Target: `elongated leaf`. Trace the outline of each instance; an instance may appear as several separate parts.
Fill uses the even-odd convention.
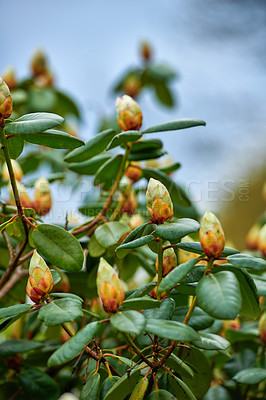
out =
[[[82,390],[80,398],[80,400],[97,400],[98,398],[98,393],[100,389],[100,374],[98,373],[94,374],[91,374],[88,378],[85,385]]]
[[[5,126],[5,130],[6,134],[20,134],[20,135],[36,133],[49,129],[62,124],[64,120],[61,116],[51,113],[45,113],[41,112],[37,113],[26,114],[18,118]]]
[[[136,152],[134,153],[130,153],[129,157],[129,161],[142,161],[146,160],[155,159],[159,158],[167,154],[167,152],[163,150],[159,149],[154,149],[154,150],[149,152],[145,151]]]
[[[191,317],[188,324],[190,326],[194,329],[197,330],[201,330],[205,329],[209,327],[214,323],[214,319],[211,317],[201,309],[199,307],[195,307],[195,308]],[[183,307],[178,307],[176,308],[174,313],[173,320],[175,320],[179,322],[183,322],[187,313],[189,309],[188,305]]]
[[[181,164],[177,162],[174,163],[169,165],[163,166],[159,168],[160,171],[166,174],[168,174],[172,173],[177,170],[181,167]]]
[[[162,320],[154,319],[147,319],[146,324],[145,330],[150,333],[157,335],[164,338],[169,339],[183,341],[190,341],[195,340],[199,337],[198,333],[188,326],[175,321]]]
[[[146,400],[176,400],[176,397],[174,396],[169,392],[163,389],[159,389],[159,390],[154,391],[150,393]]]
[[[175,395],[178,399],[187,400],[185,399],[192,400],[197,400],[193,393],[185,383],[179,378],[174,375],[169,375],[168,378],[171,386]]]
[[[43,306],[40,310],[38,315],[38,319],[45,322],[46,326],[55,326],[63,324],[63,323],[73,321],[78,318],[83,316],[82,307],[82,303],[80,300],[73,298],[69,298],[65,298],[56,300],[50,303]]]
[[[131,299],[125,300],[123,303],[123,307],[132,309],[139,310],[147,309],[156,308],[160,307],[161,301],[159,301],[148,296],[144,296],[146,297]]]
[[[117,221],[112,221],[99,226],[95,231],[95,237],[97,241],[100,245],[101,246],[105,248],[108,248],[114,245],[120,240],[123,235],[130,231],[130,227],[127,225],[121,222]]]
[[[39,224],[32,234],[32,238],[38,252],[57,267],[71,272],[78,271],[82,268],[84,259],[83,251],[81,246],[77,239],[67,231],[60,227],[48,224]]]
[[[40,400],[57,400],[59,396],[59,388],[53,378],[52,378],[47,374],[35,368],[27,368],[22,371],[18,376],[20,384],[22,387],[24,392],[29,400],[35,400],[36,398]]]
[[[23,150],[24,145],[24,141],[22,137],[20,136],[13,136],[7,139],[7,144],[8,152],[10,156],[13,160],[15,160],[19,157]],[[5,161],[5,156],[3,150],[0,150],[0,157],[2,157]]]
[[[123,400],[131,393],[139,379],[140,373],[141,372],[137,369],[133,369],[130,374],[130,375],[126,374],[124,375],[113,385],[104,398],[104,400]]]
[[[112,387],[119,379],[119,377],[117,376],[108,376],[104,381],[101,388],[100,399],[101,400],[103,400],[106,395]]]
[[[129,310],[129,311],[118,312],[118,313],[112,315],[110,321],[113,327],[118,330],[124,332],[133,333],[131,334],[138,335],[144,329],[145,325],[145,318],[142,314],[138,312],[133,310]]]
[[[210,333],[206,333],[202,332],[199,334],[201,338],[193,341],[193,345],[200,348],[200,349],[209,350],[225,350],[229,348],[230,347],[230,343],[225,339],[218,335],[217,335]]]
[[[143,377],[137,384],[134,389],[129,399],[130,400],[143,400],[147,389],[148,388],[149,380],[147,377]]]
[[[197,262],[197,259],[192,259],[178,266],[163,278],[159,286],[158,287],[158,293],[169,290],[177,284],[182,281],[182,280],[193,268]]]
[[[147,152],[147,153],[151,152],[155,149],[158,150],[162,149],[163,145],[162,141],[158,139],[144,139],[142,138],[141,140],[133,144],[131,148],[131,154],[137,153],[143,151]]]
[[[204,253],[203,252],[200,242],[180,242],[182,243],[178,243],[178,247],[181,249],[192,252],[193,253],[200,254]],[[227,247],[225,247],[222,253],[222,256],[227,257],[227,256],[239,253],[239,251],[235,249]]]
[[[106,182],[108,183],[108,186],[112,186],[113,181],[114,181],[121,166],[123,160],[123,156],[122,155],[118,155],[106,161],[99,169],[95,175],[94,184],[95,185],[97,185]]]
[[[178,357],[173,353],[172,353],[170,357],[167,359],[166,364],[168,366],[174,371],[176,372],[183,377],[183,376],[192,378],[194,377],[194,373],[192,369],[181,359]]]
[[[81,139],[80,139],[69,134],[58,130],[50,129],[39,133],[25,134],[23,136],[24,140],[31,143],[58,149],[72,149],[77,148],[85,144]]]
[[[71,162],[79,162],[88,160],[93,157],[105,150],[112,139],[117,133],[112,129],[108,129],[95,135],[94,137],[84,144],[86,145],[81,148],[76,149],[67,154],[64,161]]]
[[[266,381],[266,369],[262,368],[248,368],[237,373],[232,379],[239,383],[244,384],[257,384],[262,381]]]
[[[117,134],[115,137],[114,137],[108,147],[108,150],[112,149],[119,146],[123,144],[134,142],[141,138],[142,134],[141,132],[137,131],[128,131]]]
[[[116,254],[118,258],[122,258],[126,256],[128,253],[129,252],[124,250],[133,249],[146,245],[145,244],[149,243],[154,240],[154,235],[150,234],[131,241],[132,242],[125,243],[119,246],[116,250]]]
[[[185,119],[180,119],[157,125],[149,128],[143,131],[143,134],[150,133],[161,132],[168,131],[172,131],[189,128],[197,126],[205,126],[206,122],[203,121],[198,119],[188,118],[183,118]]]
[[[210,388],[204,398],[204,400],[232,400],[232,398],[229,393],[224,387],[220,386],[215,386]]]
[[[70,170],[82,175],[94,175],[97,171],[105,162],[111,158],[111,155],[107,153],[103,153],[103,154],[98,155],[86,161],[74,163],[69,164],[68,167]]]
[[[197,299],[198,305],[211,316],[218,319],[235,319],[241,308],[241,294],[237,278],[231,272],[223,271],[213,275],[208,275],[201,279],[196,289]]]
[[[24,339],[17,339],[11,340],[13,339],[9,340],[6,340],[1,343],[0,344],[0,356],[3,357],[9,357],[15,354],[19,353],[28,352],[35,349],[42,347],[44,345],[41,343]]]
[[[155,85],[155,92],[158,99],[162,104],[168,107],[173,107],[175,103],[174,99],[170,90],[166,83],[161,81],[157,81]]]
[[[0,318],[14,317],[24,313],[30,310],[31,306],[28,304],[18,304],[9,307],[3,308],[0,309]]]
[[[83,328],[66,342],[57,350],[52,354],[48,361],[48,366],[51,367],[60,365],[65,363],[71,360],[77,356],[83,349],[100,331],[100,329],[105,325],[97,321],[96,322],[92,322]]]
[[[160,308],[144,310],[143,314],[146,318],[151,319],[170,320],[172,317],[174,312],[175,306],[175,301],[171,298],[166,298],[161,301]]]
[[[259,270],[266,270],[266,261],[261,258],[256,258],[246,254],[238,254],[234,255],[229,255],[228,260],[231,264],[250,269]]]
[[[174,223],[162,224],[158,225],[155,231],[155,233],[159,235],[161,238],[165,240],[176,241],[189,234],[198,231],[200,227],[200,224],[196,221],[192,219],[186,218],[182,218],[184,219],[179,219],[178,222]]]
[[[128,299],[140,298],[151,292],[151,290],[157,285],[155,284],[157,283],[153,282],[148,283],[148,284],[138,288],[137,290],[133,290],[125,293],[127,299],[130,300]]]

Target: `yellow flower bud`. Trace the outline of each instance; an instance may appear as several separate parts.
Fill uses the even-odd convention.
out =
[[[246,238],[246,245],[247,249],[252,250],[256,250],[258,249],[259,235],[260,229],[260,225],[256,224],[254,224],[248,232]]]
[[[186,262],[190,260],[198,257],[198,254],[190,252],[185,250],[179,249],[178,251],[179,263],[181,264]],[[191,237],[187,235],[181,239],[181,243],[188,242],[194,242],[192,238]]]
[[[266,257],[266,224],[264,224],[264,226],[260,229],[259,233],[258,242],[258,248],[264,257]]]
[[[225,238],[223,230],[221,225],[219,221],[215,215],[207,210],[204,215],[202,221],[199,233],[200,243],[201,241],[201,246],[205,254],[210,257],[218,258],[221,254],[224,248],[225,244]]]
[[[23,184],[21,182],[17,181],[16,182],[16,183],[20,199],[21,203],[22,206],[26,208],[31,208],[32,206],[32,202],[29,197],[27,190]],[[10,202],[8,202],[12,205],[16,205],[13,192],[11,185],[9,186],[10,198]]]
[[[23,177],[23,173],[22,168],[21,168],[19,163],[15,160],[11,160],[12,165],[14,173],[15,178],[17,181],[21,181],[22,177]],[[6,163],[5,162],[2,168],[2,175],[3,179],[8,180],[10,179],[8,168]]]
[[[16,87],[16,81],[15,72],[13,68],[12,67],[8,67],[4,72],[2,76],[2,78],[5,82],[11,91],[12,90]]]
[[[163,278],[165,276],[174,269],[177,265],[177,258],[175,252],[173,248],[167,248],[163,253],[163,269],[162,274]],[[163,247],[170,245],[170,243],[171,242],[167,241],[163,243]],[[158,274],[158,258],[157,258],[155,266]]]
[[[101,257],[98,270],[97,277],[97,286],[98,294],[102,302],[104,310],[108,313],[114,313],[118,311],[119,306],[123,303],[125,295],[123,287],[121,282],[114,270],[108,262]]]
[[[128,196],[121,210],[121,213],[124,214],[132,215],[136,209],[138,205],[138,202],[136,197],[133,191],[131,191]]]
[[[133,98],[135,98],[139,93],[141,89],[141,81],[140,77],[136,74],[135,74],[128,76],[124,82],[123,87],[125,93]]]
[[[52,201],[50,189],[50,185],[47,179],[43,177],[41,177],[36,181],[34,186],[35,190],[34,197],[34,202],[33,206],[36,211],[37,215],[46,215],[50,210],[52,206]]]
[[[261,317],[259,321],[258,329],[259,331],[259,336],[262,342],[266,344],[266,312],[264,312]]]
[[[142,175],[142,171],[140,167],[140,163],[134,162],[136,163],[131,163],[131,164],[127,169],[125,175],[134,182],[136,182],[140,179]]]
[[[41,256],[35,250],[31,259],[29,269],[29,277],[26,289],[26,293],[30,298],[33,301],[37,304],[44,301],[45,296],[52,290],[54,282],[50,270]]]
[[[123,131],[134,130],[139,130],[142,124],[142,113],[140,108],[138,104],[128,95],[124,95],[123,97],[118,97],[116,101],[117,117],[117,121],[119,126]]]
[[[173,205],[168,191],[164,185],[159,181],[152,178],[149,181],[146,194],[146,199],[147,209],[150,215],[152,222],[157,223],[162,223],[171,220],[173,216]]]
[[[34,76],[38,76],[44,74],[46,71],[47,67],[46,63],[46,59],[45,55],[42,50],[37,50],[35,53],[31,62],[31,68]]]
[[[7,85],[0,76],[0,117],[3,117],[4,119],[9,118],[12,113],[13,108],[13,104],[9,89]]]

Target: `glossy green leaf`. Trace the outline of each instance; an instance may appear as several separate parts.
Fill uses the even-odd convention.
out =
[[[98,400],[98,395],[100,388],[100,374],[98,373],[92,373],[88,378],[85,385],[81,391],[80,400]]]
[[[141,333],[141,332],[145,327],[145,317],[140,313],[136,311],[132,310],[128,310],[128,311],[119,312],[115,314],[112,315],[110,321],[113,327],[118,330],[124,332],[132,333],[133,335],[137,335]]]
[[[80,300],[78,301],[83,302],[83,299],[80,297],[72,293],[57,293],[51,292],[49,295],[51,296],[49,297],[65,298],[73,299],[76,300]]]
[[[127,292],[126,293],[126,297],[129,301],[129,299],[140,298],[146,295],[151,292],[151,291],[156,285],[156,283],[155,282],[151,282],[147,284],[138,288],[138,289]]]
[[[22,371],[18,376],[20,385],[22,386],[23,390],[26,395],[28,400],[36,400],[36,398],[40,400],[57,400],[59,397],[59,388],[53,378],[47,374],[35,368],[27,368]]]
[[[265,260],[261,258],[257,258],[246,254],[235,254],[237,255],[232,255],[227,258],[230,263],[234,265],[250,269],[259,270],[265,270],[266,268],[266,262]]]
[[[106,249],[107,248],[102,247],[97,240],[95,236],[95,234],[93,234],[90,239],[89,243],[88,244],[88,248],[90,256],[93,257],[97,258],[101,256],[105,253]]]
[[[199,223],[193,219],[187,218],[182,218],[177,221],[179,222],[174,222],[166,224],[162,224],[158,225],[155,231],[155,233],[165,240],[176,241],[189,234],[198,231],[200,227]]]
[[[72,337],[55,351],[51,356],[48,361],[48,367],[58,366],[67,362],[71,360],[80,354],[84,347],[95,337],[100,333],[100,328],[106,326],[97,321],[96,322],[92,322],[88,324],[80,330]]]
[[[262,381],[266,381],[266,369],[262,368],[249,368],[241,371],[236,374],[232,379],[241,384],[251,384],[249,385],[257,384]]]
[[[72,171],[82,175],[94,175],[97,171],[105,162],[111,158],[111,155],[108,153],[105,153],[98,155],[86,161],[81,162],[71,163],[67,167]]]
[[[146,400],[176,400],[176,397],[174,396],[169,392],[163,389],[159,389],[159,390],[154,391],[150,393]]]
[[[224,387],[220,386],[214,386],[209,389],[207,393],[204,397],[204,400],[232,400],[232,398],[229,393]]]
[[[139,310],[147,309],[156,308],[160,307],[161,301],[159,301],[148,296],[144,296],[146,297],[131,299],[125,300],[123,303],[123,307],[132,309]]]
[[[158,293],[161,293],[169,290],[177,284],[181,282],[184,277],[191,271],[197,262],[197,259],[191,259],[184,263],[179,265],[164,277],[158,287]]]
[[[100,245],[101,246],[105,248],[108,248],[114,245],[120,240],[123,235],[130,231],[130,227],[127,225],[121,222],[117,221],[112,221],[103,224],[98,227],[95,231],[95,237],[97,241]]]
[[[24,147],[24,141],[22,137],[20,136],[14,136],[7,139],[7,146],[9,154],[11,159],[17,159],[22,152]],[[5,159],[4,153],[3,150],[0,149],[0,157],[4,159]]]
[[[43,345],[42,343],[36,342],[32,340],[20,339],[12,339],[10,340],[6,340],[0,343],[0,357],[9,357],[19,353],[29,352],[29,351],[42,347]]]
[[[147,389],[148,388],[149,380],[147,377],[143,377],[137,384],[133,390],[133,391],[129,399],[130,400],[143,400]]]
[[[200,254],[204,253],[203,252],[200,242],[180,242],[182,243],[178,243],[178,247],[181,249],[192,252],[193,253]],[[222,253],[222,256],[226,257],[230,255],[239,253],[239,251],[235,249],[227,247],[225,247]]]
[[[206,122],[203,121],[198,119],[188,118],[184,118],[160,124],[149,128],[143,131],[143,134],[150,133],[161,132],[168,131],[172,131],[189,128],[197,126],[205,126]]]
[[[146,235],[134,240],[130,241],[131,242],[121,244],[116,250],[116,254],[118,258],[122,258],[126,256],[129,253],[126,250],[134,249],[145,245],[145,244],[149,243],[154,240],[154,235],[150,234],[151,235]]]
[[[76,238],[63,228],[54,225],[46,224],[41,224],[33,231],[32,238],[37,250],[40,254],[57,267],[70,272],[78,271],[83,267],[84,256],[82,248],[80,244]]]
[[[46,326],[55,326],[63,324],[63,323],[73,321],[78,318],[83,316],[82,307],[82,303],[79,299],[71,298],[66,297],[66,298],[59,299],[52,302],[43,306],[40,310],[38,315],[38,319],[44,322]]]
[[[166,365],[169,367],[175,372],[182,376],[183,377],[184,376],[193,378],[194,377],[194,373],[192,369],[181,359],[173,353],[172,353],[168,359],[167,358]]]
[[[212,317],[211,317],[201,309],[199,307],[195,307],[195,308],[191,317],[188,324],[190,326],[194,329],[197,330],[201,330],[205,329],[209,327],[213,324],[214,320]],[[183,322],[187,313],[189,309],[188,305],[183,307],[178,307],[176,308],[174,313],[173,320],[175,320],[179,322]]]
[[[133,369],[130,373],[131,374],[126,374],[124,375],[113,385],[104,398],[104,400],[123,400],[131,393],[139,379],[140,373],[141,372],[137,369]]]
[[[120,133],[115,136],[114,137],[108,147],[108,150],[112,149],[119,146],[123,144],[131,143],[136,141],[141,138],[142,134],[140,131],[126,131]]]
[[[69,134],[58,130],[50,129],[38,133],[26,134],[23,135],[24,140],[30,143],[45,146],[52,148],[61,149],[74,149],[84,145],[84,142],[80,139]]]
[[[72,151],[65,156],[65,161],[70,162],[78,162],[85,161],[95,156],[105,150],[112,139],[116,134],[116,133],[113,129],[109,129],[104,131],[97,134],[87,142],[85,144],[82,148],[79,148]]]
[[[168,153],[166,151],[159,149],[155,149],[149,152],[147,151],[143,151],[132,153],[130,153],[129,157],[129,161],[142,161],[146,160],[155,159],[159,158],[163,156]]]
[[[141,140],[133,144],[131,148],[131,154],[132,154],[144,151],[148,153],[153,151],[154,150],[158,150],[162,149],[163,145],[162,141],[158,139],[144,139],[142,138]]]
[[[24,313],[30,310],[31,306],[28,304],[18,304],[9,307],[3,308],[0,309],[0,318],[14,317]]]
[[[104,381],[101,388],[100,396],[100,400],[103,400],[106,395],[108,392],[112,387],[119,379],[119,377],[117,376],[108,376]]]
[[[195,340],[199,337],[198,333],[188,326],[178,322],[174,321],[163,320],[155,319],[147,319],[146,324],[145,330],[150,333],[157,335],[164,338],[169,339],[181,341],[190,341]]]
[[[196,289],[197,301],[199,306],[211,316],[218,319],[235,319],[241,308],[241,294],[238,281],[234,274],[225,270],[214,275],[208,275],[201,279]]]
[[[99,169],[95,175],[94,184],[94,185],[98,185],[104,182],[107,182],[109,186],[112,186],[113,181],[115,180],[118,172],[121,166],[123,160],[123,156],[122,155],[118,155],[106,161]]]
[[[54,127],[62,124],[64,120],[61,116],[51,113],[40,112],[36,113],[26,114],[18,118],[12,122],[6,125],[5,130],[6,134],[21,134],[19,135],[30,134],[40,132]]]
[[[193,340],[193,345],[201,349],[208,350],[225,350],[229,348],[230,347],[230,343],[224,338],[218,335],[212,334],[213,333],[209,333],[199,332],[200,338],[196,340]]]
[[[183,400],[197,400],[193,393],[190,389],[181,379],[174,375],[170,375],[168,376],[169,382],[175,395],[178,399]]]
[[[159,308],[153,309],[144,310],[143,314],[146,318],[150,319],[170,320],[172,317],[174,312],[175,306],[175,301],[171,298],[166,298],[162,300]]]

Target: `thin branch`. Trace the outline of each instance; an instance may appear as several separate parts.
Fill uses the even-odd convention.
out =
[[[0,299],[2,299],[12,288],[14,286],[20,281],[23,277],[28,275],[28,270],[25,269],[21,266],[19,266],[9,281],[4,285],[0,291]]]
[[[15,252],[12,246],[9,241],[7,233],[3,229],[2,234],[4,239],[9,253],[10,259],[11,260],[12,260],[15,254]]]

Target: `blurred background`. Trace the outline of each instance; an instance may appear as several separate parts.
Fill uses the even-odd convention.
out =
[[[144,128],[173,119],[187,117],[201,118],[207,122],[207,126],[178,132],[166,132],[156,136],[163,139],[166,149],[174,160],[183,164],[174,177],[182,184],[201,211],[208,208],[219,215],[227,236],[231,238],[236,246],[243,247],[244,239],[247,231],[264,208],[262,190],[266,169],[265,157],[266,143],[265,127],[266,123],[266,64],[266,2],[262,0],[197,0],[133,1],[56,1],[46,0],[45,2],[10,0],[1,4],[2,55],[0,61],[0,74],[13,65],[18,81],[31,76],[30,63],[36,49],[42,49],[47,57],[50,71],[56,87],[73,97],[81,111],[81,123],[69,122],[71,126],[83,140],[87,140],[103,126],[103,119],[111,119],[115,112],[115,97],[124,92],[123,79],[129,71],[139,71],[145,63],[139,52],[142,41],[149,43],[151,51],[151,59],[155,66],[160,66],[168,77],[166,86],[155,87],[149,86],[143,88],[136,98],[144,113]],[[74,192],[70,194],[61,188],[60,198],[68,197],[69,201],[59,203],[60,209],[77,208],[80,197]]]

